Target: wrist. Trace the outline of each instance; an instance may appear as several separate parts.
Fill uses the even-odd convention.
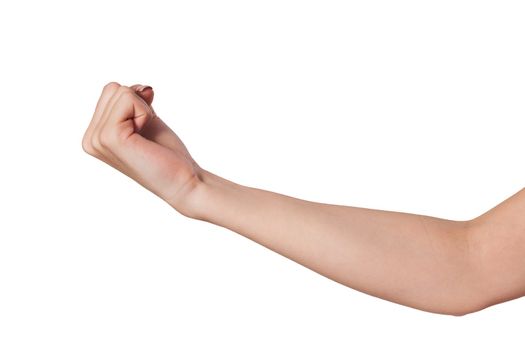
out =
[[[223,178],[199,167],[195,174],[185,186],[184,191],[184,195],[180,197],[177,201],[167,201],[171,206],[184,216],[195,219],[205,221],[210,221],[217,209],[220,199],[229,193],[240,190],[243,186],[237,184]]]

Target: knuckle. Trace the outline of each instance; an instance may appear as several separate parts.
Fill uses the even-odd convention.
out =
[[[94,151],[93,147],[92,146],[89,142],[87,137],[85,135],[82,140],[82,147],[83,151],[87,153],[88,154],[93,155]]]
[[[95,135],[92,136],[91,143],[92,149],[93,149],[95,153],[102,153],[104,147],[103,146],[99,137]]]
[[[118,89],[120,86],[121,85],[115,82],[111,82],[107,84],[106,84],[103,89],[101,95],[102,96],[110,96],[114,94]]]
[[[128,99],[132,98],[135,94],[133,90],[130,88],[125,86],[121,86],[119,89],[119,93],[120,97],[127,99]]]
[[[115,90],[121,86],[121,85],[115,82],[110,82],[105,85],[103,90],[106,91],[111,90]]]
[[[99,139],[100,145],[104,148],[109,149],[113,148],[116,145],[117,139],[113,133],[107,130],[105,130],[101,132]]]
[[[132,88],[125,86],[122,85],[121,87],[120,85],[118,89],[120,93],[124,93],[132,90],[130,89]]]
[[[110,143],[109,139],[105,133],[104,133],[100,135],[99,142],[102,148],[106,148],[104,149],[110,148]]]

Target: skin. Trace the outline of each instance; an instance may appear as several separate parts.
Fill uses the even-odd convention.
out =
[[[176,134],[157,116],[152,107],[153,91],[151,87],[142,85],[125,86],[112,82],[105,86],[98,101],[93,117],[83,137],[82,146],[87,153],[101,160],[125,174],[161,198],[184,216],[216,224],[234,231],[327,277],[356,290],[397,303],[429,312],[460,316],[477,311],[498,303],[520,297],[525,294],[525,189],[478,217],[465,221],[455,221],[421,215],[312,202],[234,183],[202,168],[197,164]]]

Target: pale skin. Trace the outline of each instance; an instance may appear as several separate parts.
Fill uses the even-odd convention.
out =
[[[91,121],[83,137],[82,146],[87,153],[103,161],[130,177],[165,201],[184,216],[222,226],[240,234],[325,276],[349,287],[380,298],[425,311],[451,315],[465,315],[498,303],[525,295],[525,188],[492,209],[471,220],[457,221],[422,215],[312,202],[235,183],[202,168],[192,157],[178,136],[157,116],[152,107],[153,91],[151,87],[142,85],[124,86],[114,82],[106,85],[101,94]]]

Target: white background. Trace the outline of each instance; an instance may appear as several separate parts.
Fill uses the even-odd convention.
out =
[[[124,175],[82,152],[81,139],[105,82],[150,84],[155,88],[155,110],[179,134],[201,166],[235,182],[317,201],[425,214],[452,219],[469,219],[487,210],[524,187],[525,6],[519,1],[179,1],[105,2],[7,1],[0,4],[0,113],[1,123],[0,146],[0,349],[236,349],[499,348],[523,348],[524,298],[459,318],[422,312],[365,295],[331,281],[230,231],[183,217]]]

